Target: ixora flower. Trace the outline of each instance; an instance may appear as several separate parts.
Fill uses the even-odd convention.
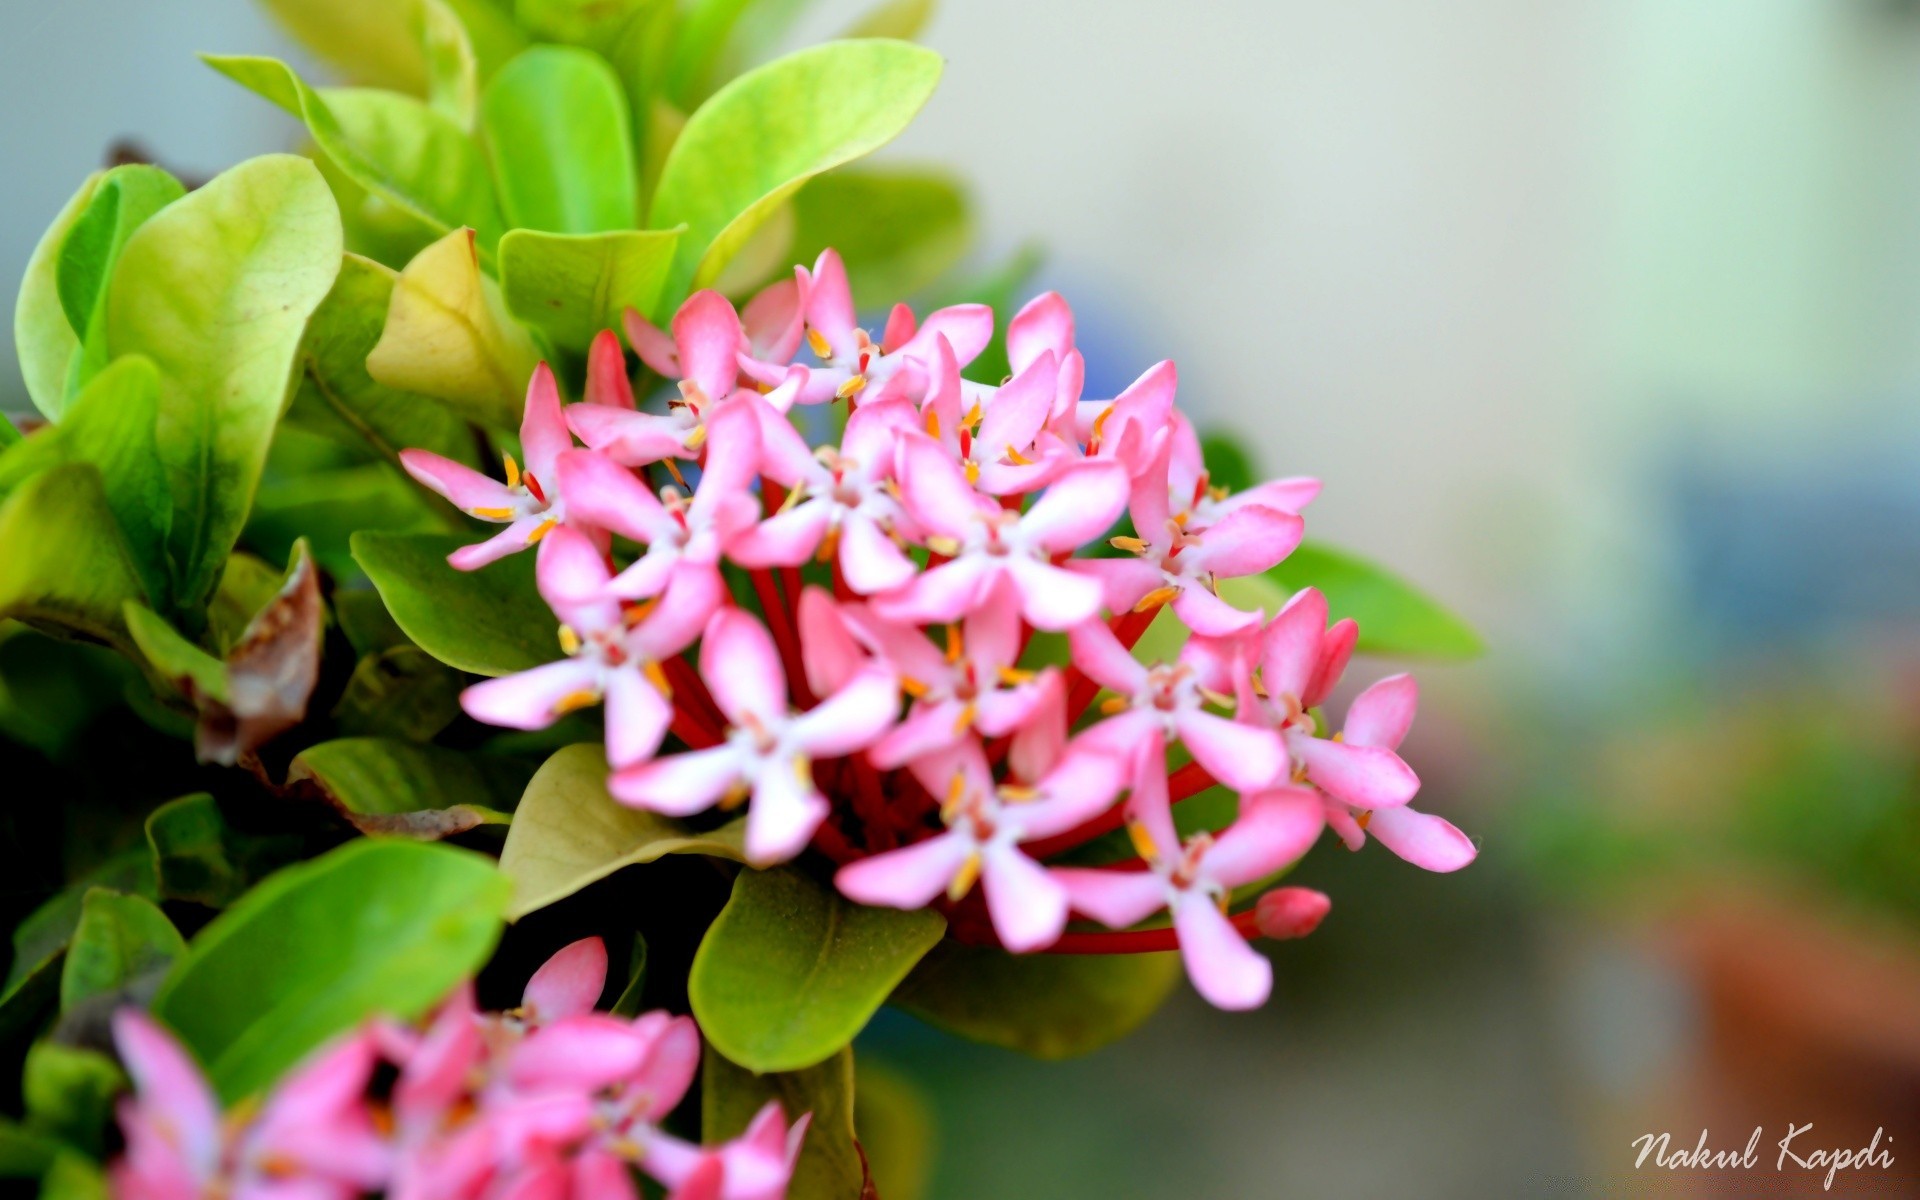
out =
[[[561,949],[528,981],[520,1008],[497,1014],[476,1009],[470,984],[460,987],[421,1028],[392,1021],[373,1021],[318,1052],[261,1097],[224,1114],[195,1062],[162,1026],[138,1010],[122,1010],[113,1019],[114,1042],[135,1086],[118,1111],[127,1149],[110,1173],[113,1194],[121,1200],[336,1200],[377,1192],[402,1200],[490,1200],[497,1197],[584,1200],[641,1196],[635,1168],[665,1185],[675,1200],[782,1200],[808,1127],[810,1113],[789,1126],[777,1101],[764,1107],[740,1137],[713,1147],[689,1144],[659,1128],[686,1095],[700,1066],[701,1038],[691,1019],[652,1011],[629,1019],[593,1010],[606,982],[605,944],[591,937]]]
[[[590,448],[543,443],[543,473],[557,488],[537,566],[540,592],[562,621],[563,661],[469,688],[463,704],[478,719],[528,729],[604,698],[610,793],[620,802],[676,818],[745,805],[745,856],[758,868],[815,852],[831,862],[840,891],[868,905],[942,909],[953,937],[1019,952],[1102,953],[1180,949],[1200,993],[1222,1007],[1247,1008],[1266,998],[1272,972],[1248,939],[1303,937],[1328,911],[1320,893],[1262,886],[1309,849],[1329,824],[1356,850],[1369,832],[1415,864],[1446,871],[1470,861],[1474,847],[1447,822],[1406,808],[1419,781],[1397,752],[1416,698],[1410,677],[1382,680],[1352,704],[1344,732],[1329,738],[1318,714],[1356,647],[1353,621],[1332,622],[1320,592],[1301,590],[1271,620],[1220,599],[1218,580],[1266,572],[1298,546],[1316,479],[1279,479],[1233,495],[1213,483],[1192,427],[1174,406],[1177,371],[1162,361],[1112,400],[1086,400],[1071,308],[1051,292],[1024,306],[1007,331],[1011,376],[997,385],[961,377],[993,335],[988,310],[958,305],[921,320],[896,306],[877,343],[857,325],[840,259],[830,251],[737,310],[717,293],[695,294],[662,332],[635,316],[626,323],[636,351],[667,382],[665,412],[635,402],[610,334],[594,342],[582,403],[551,410],[539,375],[542,429],[570,427]],[[718,1157],[681,1152],[649,1133],[660,1178],[690,1193],[746,1197],[792,1157],[785,1132],[769,1124]],[[1239,794],[1238,815],[1222,826],[1176,837],[1175,806],[1217,784]],[[1056,859],[1126,826],[1139,854],[1131,866],[1062,866]],[[1173,663],[1143,662],[1131,648],[1155,619],[1189,636]],[[846,403],[841,432],[823,445],[804,435],[837,423],[796,405]],[[1073,912],[1112,929],[1069,927]],[[1171,921],[1130,929],[1165,908]],[[560,1119],[539,1106],[525,1120]]]

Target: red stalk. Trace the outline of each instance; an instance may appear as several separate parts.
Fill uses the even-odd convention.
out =
[[[1171,926],[1142,930],[1081,932],[1069,932],[1062,935],[1059,941],[1042,952],[1056,954],[1117,954],[1170,951],[1179,948],[1176,932]],[[1250,941],[1258,936],[1255,924],[1255,911],[1250,909],[1230,916],[1230,920],[1237,932]]]

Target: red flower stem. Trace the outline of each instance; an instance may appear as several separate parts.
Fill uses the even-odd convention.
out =
[[[1169,779],[1169,797],[1171,802],[1175,803],[1191,797],[1217,784],[1217,780],[1196,761],[1190,761],[1173,772]]]
[[[1116,954],[1170,951],[1178,949],[1177,933],[1171,926],[1151,929],[1119,931],[1071,932],[1063,934],[1058,942],[1043,952],[1054,954]],[[1236,931],[1249,940],[1257,937],[1254,909],[1231,915],[1230,920]]]
[[[896,848],[899,843],[898,832],[894,827],[885,793],[882,788],[879,773],[862,752],[847,759],[847,772],[852,778],[853,806],[867,832],[867,843],[870,854]]]
[[[663,661],[660,665],[674,694],[675,707],[704,730],[709,738],[707,745],[716,744],[723,739],[720,731],[728,724],[694,667],[684,657],[676,656]]]
[[[783,597],[770,569],[762,568],[748,572],[765,621],[776,643],[795,703],[802,709],[811,708],[816,701],[807,685],[801,660],[795,610],[798,594]],[[763,504],[766,515],[771,517],[785,501],[787,492],[771,479],[762,479]]]

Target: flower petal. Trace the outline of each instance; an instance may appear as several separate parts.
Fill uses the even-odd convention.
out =
[[[772,637],[760,621],[742,609],[729,607],[717,611],[707,625],[700,651],[700,672],[722,711],[737,726],[745,726],[750,716],[768,725],[784,724],[787,717],[788,691],[783,666]]]
[[[672,319],[672,332],[683,378],[695,382],[709,400],[718,402],[734,392],[738,373],[736,356],[743,347],[744,339],[739,318],[731,302],[715,290],[703,290],[689,297]]]
[[[1150,870],[1116,870],[1089,868],[1055,868],[1052,873],[1055,880],[1065,887],[1073,910],[1113,928],[1127,928],[1165,907],[1168,901],[1167,887],[1160,876]]]
[[[516,497],[503,483],[457,462],[424,450],[407,449],[400,452],[401,466],[418,482],[439,494],[464,511],[515,507]]]
[[[840,892],[859,903],[912,910],[924,907],[946,890],[974,848],[971,839],[960,833],[949,831],[913,845],[868,857],[842,867],[834,878]]]
[[[1284,787],[1243,797],[1238,818],[1221,833],[1205,855],[1200,868],[1208,878],[1227,888],[1238,887],[1270,875],[1307,854],[1324,830],[1323,806],[1318,795],[1305,788]]]
[[[710,748],[659,757],[614,772],[608,779],[608,791],[621,803],[670,816],[683,817],[707,810],[742,779],[747,755],[739,748],[727,743]]]
[[[1057,292],[1048,291],[1027,302],[1008,324],[1006,335],[1007,354],[1013,371],[1020,372],[1046,352],[1062,358],[1074,348],[1075,322],[1070,306]]]
[[[1173,906],[1174,924],[1187,972],[1197,991],[1218,1008],[1235,1011],[1260,1007],[1271,993],[1272,967],[1266,958],[1254,950],[1214,904],[1211,898],[1199,892],[1184,892]]]
[[[1265,628],[1260,654],[1262,682],[1269,696],[1294,698],[1304,704],[1307,691],[1319,667],[1328,611],[1326,599],[1318,589],[1309,587],[1295,594]]]
[[[876,669],[866,669],[857,674],[840,689],[811,710],[793,719],[788,731],[790,740],[815,758],[842,757],[870,745],[883,734],[896,718],[899,710],[899,690],[892,674]]]
[[[1250,504],[1235,510],[1200,535],[1201,545],[1187,552],[1194,554],[1204,569],[1220,577],[1231,578],[1264,572],[1281,562],[1299,545],[1305,529],[1301,517]]]
[[[1286,744],[1293,757],[1306,765],[1307,779],[1336,798],[1359,808],[1380,809],[1403,806],[1419,791],[1419,778],[1395,752],[1381,747],[1352,745],[1327,739],[1290,735]]]
[[[583,399],[587,403],[632,411],[636,406],[622,347],[617,334],[609,328],[595,335],[589,350],[586,380]]]
[[[1067,889],[1041,866],[1015,847],[999,843],[985,848],[982,883],[995,932],[1006,949],[1015,954],[1037,951],[1057,941],[1065,925],[1068,908]]]
[[[196,1172],[208,1180],[216,1166],[220,1154],[221,1126],[219,1106],[198,1067],[172,1034],[140,1010],[124,1007],[113,1014],[112,1027],[115,1046],[137,1092],[141,1112],[154,1121]]]
[[[470,686],[461,693],[461,706],[471,716],[484,723],[526,730],[546,728],[560,715],[559,705],[581,693],[600,696],[600,664],[586,658],[569,658]]]
[[[587,937],[569,944],[553,954],[530,978],[523,992],[522,1004],[530,1019],[538,1024],[593,1011],[604,988],[608,969],[608,956],[604,941],[598,937]]]
[[[1073,627],[1068,631],[1071,662],[1085,676],[1103,687],[1129,699],[1144,685],[1149,672],[1118,639],[1106,622],[1090,619]]]
[[[857,318],[843,261],[833,248],[822,250],[815,263],[805,304],[807,323],[824,337],[836,357],[850,357],[856,349],[854,334]]]
[[[671,536],[677,528],[656,496],[629,470],[598,451],[574,450],[560,456],[557,466],[559,488],[566,498],[569,517],[646,544]]]
[[[1124,469],[1116,464],[1098,461],[1077,464],[1060,473],[1020,519],[1020,531],[1026,539],[1052,553],[1069,552],[1105,534],[1126,507],[1131,484]]]
[[[1418,700],[1418,685],[1412,675],[1403,673],[1379,680],[1356,697],[1349,708],[1343,730],[1344,741],[1349,745],[1381,747],[1396,750],[1406,735],[1414,718]]]
[[[917,569],[914,563],[887,535],[873,519],[860,512],[849,512],[843,515],[838,555],[840,568],[849,587],[859,594],[870,595],[895,589],[911,581]]]
[[[1036,629],[1054,632],[1063,631],[1095,617],[1100,612],[1105,592],[1099,580],[1028,558],[1009,557],[1006,568],[1011,574],[1020,594],[1022,616]]]
[[[1174,721],[1182,742],[1202,766],[1219,781],[1234,790],[1243,793],[1266,787],[1282,774],[1288,762],[1285,744],[1274,730],[1236,722],[1195,708],[1175,714]]]
[[[1403,860],[1430,871],[1448,873],[1463,868],[1477,856],[1477,848],[1465,834],[1443,818],[1402,807],[1377,811],[1367,826],[1367,831]]]
[[[745,847],[749,863],[758,867],[790,859],[804,849],[830,810],[827,803],[812,786],[810,775],[803,774],[797,763],[772,763],[758,773],[748,816]]]
[[[558,456],[574,447],[561,406],[557,384],[549,367],[543,361],[535,369],[529,383],[520,435],[527,470],[546,477],[547,484],[554,482],[552,474]]]

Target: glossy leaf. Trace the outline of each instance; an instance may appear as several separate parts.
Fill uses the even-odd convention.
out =
[[[574,234],[630,229],[637,225],[639,206],[627,100],[619,81],[606,61],[592,52],[571,47],[544,45],[525,50],[495,76],[481,99],[481,126],[503,212],[510,227]]]
[[[514,555],[472,572],[458,571],[446,562],[446,555],[470,539],[438,535],[366,533],[353,535],[353,557],[374,583],[393,618],[410,639],[444,664],[476,674],[501,675],[523,670],[560,657],[557,623],[534,587],[532,554]]]
[[[370,378],[391,389],[439,398],[462,415],[488,426],[509,429],[519,426],[528,381],[540,356],[526,332],[507,314],[496,284],[483,274],[471,230],[455,230],[419,253],[398,275],[383,333],[365,361]]]
[[[928,955],[892,998],[896,1005],[933,1024],[966,1038],[1015,1050],[1043,1059],[1060,1059],[1087,1053],[1127,1035],[1156,1010],[1182,974],[1176,953],[1116,955],[1010,955],[1000,950],[947,943]]]
[[[331,740],[308,748],[295,757],[288,770],[289,787],[309,784],[362,832],[422,837],[443,837],[485,824],[505,824],[504,812],[514,807],[532,773],[516,760],[467,753],[389,738],[351,737]]]
[[[795,53],[740,76],[716,93],[690,117],[663,166],[648,223],[658,229],[686,222],[663,305],[674,306],[688,291],[712,281],[756,229],[809,178],[875,150],[900,132],[922,107],[939,79],[942,61],[935,53],[900,41],[866,40],[830,43]]]
[[[228,1103],[258,1090],[327,1039],[377,1013],[409,1020],[425,1011],[485,961],[497,938],[508,885],[485,857],[447,847],[386,838],[351,843],[320,858],[280,871],[249,893],[198,934],[163,984],[152,1008],[203,1062],[216,1089]]]
[[[0,453],[0,495],[53,465],[76,462],[92,464],[100,473],[104,498],[124,537],[126,549],[146,594],[164,607],[170,586],[165,547],[172,516],[167,480],[157,456],[157,429],[160,383],[157,367],[142,355],[130,355],[117,360],[96,375],[69,405],[58,423]]]
[[[365,365],[385,326],[397,272],[365,258],[348,253],[331,291],[310,319],[300,352],[302,376],[291,417],[307,411],[330,432],[359,440],[395,464],[402,449],[423,448],[470,466],[478,466],[475,440],[468,425],[442,402],[417,393],[395,390],[372,380]]]
[[[468,517],[447,517],[445,506],[406,476],[382,462],[346,468],[274,471],[263,483],[245,531],[245,541],[264,554],[286,554],[296,541],[309,540],[317,563],[337,581],[355,581],[361,573],[350,551],[350,538],[362,531],[429,534],[444,531],[452,524],[468,525]],[[282,426],[282,440],[290,430]]]
[[[708,1041],[731,1060],[754,1071],[784,1071],[814,1065],[849,1044],[895,987],[944,934],[945,920],[933,911],[871,908],[853,903],[801,871],[789,867],[765,871],[745,870],[738,875],[730,900],[708,930],[695,957],[687,985],[693,1010]]]
[[[186,949],[178,930],[152,900],[95,886],[83,895],[81,914],[64,963],[60,987],[60,1003],[63,1011],[93,996],[112,993],[163,970]]]
[[[768,1100],[779,1100],[789,1125],[805,1113],[813,1114],[787,1194],[788,1200],[848,1200],[861,1195],[865,1174],[854,1136],[854,1059],[851,1049],[844,1047],[817,1065],[796,1071],[757,1074],[727,1060],[709,1045],[703,1054],[701,1081],[701,1141],[711,1146],[740,1135]]]
[[[40,472],[12,491],[0,506],[0,616],[61,628],[129,650],[122,611],[125,602],[147,599],[136,567],[107,503],[98,469],[87,463],[68,463]]]
[[[246,518],[276,423],[286,403],[297,350],[307,318],[328,292],[341,262],[341,227],[331,195],[313,164],[293,155],[268,155],[242,163],[159,213],[132,236],[121,255],[107,297],[107,342],[112,356],[143,353],[159,367],[161,380],[158,452],[169,478],[174,516],[168,538],[176,611],[194,613],[203,608]]]
[[[585,743],[564,747],[552,755],[533,776],[518,804],[500,859],[500,870],[513,881],[514,895],[507,915],[513,921],[573,894],[627,866],[650,863],[668,854],[702,854],[744,862],[744,821],[737,820],[712,831],[698,832],[676,820],[618,804],[606,790],[607,767],[602,745]]]
[[[65,389],[69,400],[107,364],[103,300],[112,269],[130,235],[149,218],[186,193],[178,179],[156,167],[132,163],[107,170],[61,247],[56,277],[62,306],[81,345],[68,368]]]
[[[61,303],[58,281],[59,255],[69,232],[87,208],[106,172],[97,172],[87,178],[54,218],[28,259],[14,311],[14,334],[18,360],[27,391],[36,408],[50,420],[58,420],[65,408],[67,371],[81,343]]]
[[[1352,617],[1359,625],[1359,651],[1383,655],[1470,658],[1484,652],[1484,643],[1470,625],[1413,585],[1381,567],[1347,552],[1309,541],[1266,575],[1289,593],[1309,585],[1326,593],[1332,618]],[[1227,588],[1236,581],[1223,581],[1222,595],[1233,598]]]
[[[872,311],[923,290],[955,265],[966,251],[972,232],[965,193],[956,179],[945,173],[923,169],[849,168],[821,175],[798,192],[792,203],[797,222],[790,258],[795,262],[812,263],[823,248],[836,247],[844,257],[856,305]]]
[[[419,222],[426,237],[437,237],[467,225],[478,230],[482,243],[490,249],[502,228],[486,168],[476,146],[457,123],[420,100],[393,92],[363,89],[313,89],[288,65],[274,59],[254,56],[202,56],[216,70],[302,121],[322,154],[355,184]]]
[[[272,871],[294,860],[302,846],[298,835],[248,833],[232,826],[211,794],[195,793],[166,802],[150,814],[145,825],[150,876],[160,898],[187,901],[213,908],[224,908]]]
[[[672,262],[679,231],[626,231],[592,234],[553,234],[521,229],[508,233],[500,242],[501,285],[506,304],[516,318],[545,331],[558,346],[584,351],[600,330],[621,328],[621,313],[630,307],[644,313],[653,310]]]

